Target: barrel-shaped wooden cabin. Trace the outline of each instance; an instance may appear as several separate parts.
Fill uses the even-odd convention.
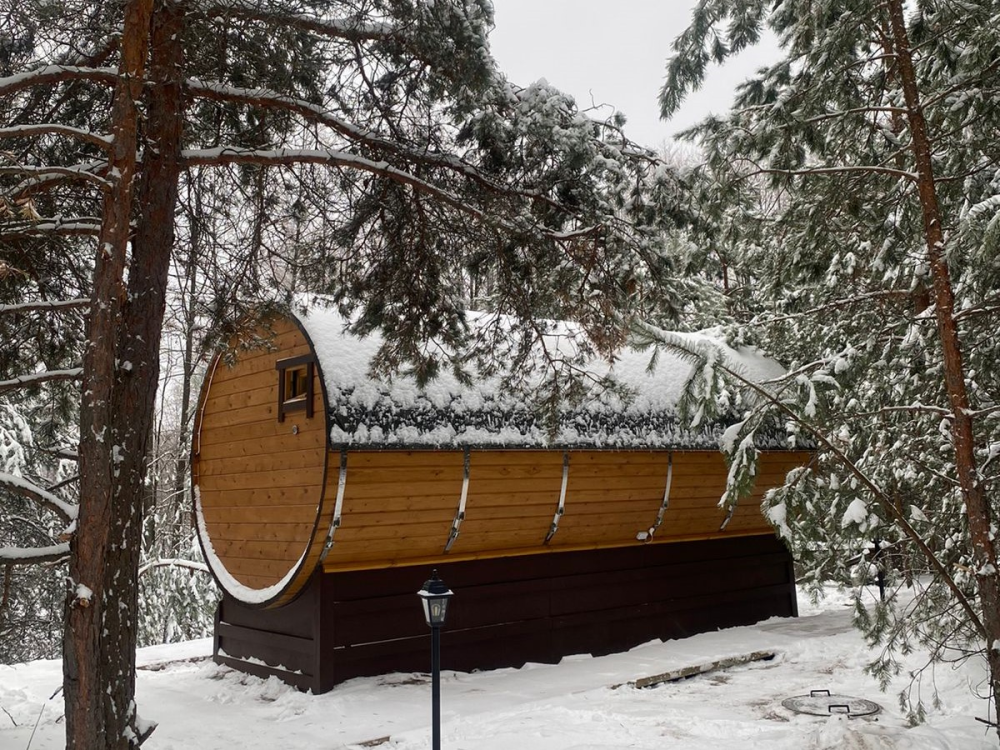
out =
[[[766,450],[756,489],[731,515],[718,506],[728,473],[717,443],[724,424],[685,430],[674,408],[689,367],[663,353],[655,372],[647,373],[649,353],[625,352],[610,373],[636,391],[634,400],[612,407],[605,403],[566,412],[555,435],[526,406],[488,380],[468,386],[446,375],[422,389],[401,375],[386,383],[368,377],[378,340],[349,336],[338,314],[317,306],[263,322],[259,336],[272,337],[266,347],[244,348],[239,341],[216,359],[203,387],[193,442],[192,466],[199,539],[223,594],[216,625],[215,658],[219,662],[321,692],[350,677],[396,671],[426,671],[429,634],[415,593],[434,567],[456,593],[449,613],[443,667],[465,670],[555,661],[572,653],[610,653],[645,642],[797,613],[791,558],[759,512],[759,497],[807,458],[802,452]],[[781,372],[777,364],[746,351],[726,350],[728,359],[759,380]],[[607,363],[594,363],[596,374],[609,374]]]

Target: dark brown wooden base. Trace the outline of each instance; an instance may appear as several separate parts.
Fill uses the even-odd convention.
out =
[[[454,592],[443,637],[442,668],[462,671],[520,666],[527,662],[556,662],[566,655],[584,653],[599,655],[620,651],[654,639],[678,638],[710,630],[754,623],[772,616],[797,616],[792,559],[784,546],[771,535],[439,564],[439,575]],[[431,571],[422,566],[314,575],[302,594],[290,604],[271,610],[249,608],[226,596],[219,606],[215,645],[216,660],[255,675],[274,675],[299,688],[322,693],[350,677],[429,670],[430,638],[416,593]]]

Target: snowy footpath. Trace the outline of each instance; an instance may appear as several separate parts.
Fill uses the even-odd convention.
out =
[[[468,674],[445,672],[442,685],[443,748],[447,750],[758,750],[926,750],[997,750],[997,736],[974,717],[987,717],[988,702],[975,696],[984,688],[984,670],[976,662],[957,667],[945,663],[924,671],[916,689],[928,708],[927,722],[911,727],[899,707],[898,693],[910,685],[909,672],[925,666],[919,653],[905,658],[903,671],[885,694],[862,670],[873,655],[851,626],[846,598],[833,594],[815,607],[800,597],[803,616],[700,635],[682,640],[646,644],[622,655],[569,657],[558,664]],[[298,693],[272,678],[264,681],[215,665],[205,658],[212,646],[208,640],[140,650],[137,692],[140,716],[160,723],[145,747],[155,750],[231,750],[238,748],[297,750],[355,750],[372,746],[388,750],[423,750],[429,747],[430,686],[426,674],[397,674],[349,681],[321,697]],[[59,661],[0,667],[0,750],[45,750],[63,747],[62,695],[49,699],[62,682]],[[884,708],[875,718],[820,717],[795,714],[780,705],[783,699],[823,689],[875,701]],[[628,685],[638,679],[759,651],[773,651],[776,657],[642,689]]]

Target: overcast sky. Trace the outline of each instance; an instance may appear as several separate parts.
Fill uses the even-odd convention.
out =
[[[695,0],[494,0],[496,27],[491,37],[492,51],[500,66],[512,81],[523,86],[544,77],[549,83],[574,96],[581,109],[594,104],[607,104],[627,114],[626,133],[635,141],[656,149],[676,132],[711,114],[726,111],[735,86],[759,67],[778,57],[773,42],[748,51],[722,68],[712,68],[702,90],[690,97],[670,122],[659,120],[657,94],[663,82],[671,41],[687,27]]]

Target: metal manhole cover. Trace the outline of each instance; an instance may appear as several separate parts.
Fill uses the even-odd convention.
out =
[[[881,706],[866,699],[837,694],[831,694],[829,690],[812,690],[809,695],[798,696],[782,700],[782,706],[794,712],[819,716],[844,715],[849,717],[874,715],[881,711]]]

